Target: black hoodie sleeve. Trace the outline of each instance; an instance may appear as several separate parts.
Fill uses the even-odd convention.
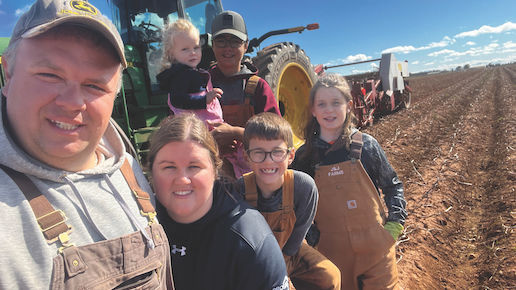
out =
[[[193,69],[183,65],[174,65],[170,68],[165,70],[156,76],[162,90],[167,91],[170,95],[170,101],[173,106],[180,109],[206,109],[206,86],[205,79],[198,70]]]
[[[365,169],[376,187],[382,190],[385,202],[388,209],[388,221],[394,221],[403,225],[407,216],[406,205],[406,201],[404,197],[404,189],[402,183],[398,177],[396,172],[390,164],[384,151],[376,139],[369,135],[364,134],[364,144],[361,161],[362,161]]]
[[[235,228],[236,232],[242,237],[242,245],[237,263],[237,267],[240,274],[235,285],[235,289],[264,290],[262,289],[288,289],[288,281],[286,268],[283,256],[276,239],[272,233],[262,215],[257,211],[253,209],[247,209],[244,217],[243,215],[245,227]]]

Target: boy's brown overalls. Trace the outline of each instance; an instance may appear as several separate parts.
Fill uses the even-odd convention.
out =
[[[25,195],[31,206],[45,237],[49,243],[58,242],[62,244],[58,254],[53,260],[53,271],[51,281],[51,289],[114,289],[174,289],[171,268],[170,252],[168,241],[161,225],[157,224],[154,219],[155,213],[148,194],[139,187],[127,159],[121,169],[124,176],[135,196],[140,207],[142,214],[149,217],[149,226],[145,228],[152,241],[153,247],[149,245],[149,241],[139,231],[117,238],[80,246],[73,245],[73,234],[70,227],[66,224],[65,213],[54,209],[45,196],[41,194],[29,178],[23,174],[6,167],[1,167],[17,184]]]
[[[296,281],[297,289],[340,289],[340,275],[335,265],[313,248],[304,242],[300,246],[299,252],[292,256],[284,256],[287,267],[287,272],[290,278]],[[294,174],[292,170],[287,170],[284,175],[284,181],[282,189],[282,205],[281,209],[275,212],[261,212],[267,221],[279,244],[280,248],[283,248],[293,231],[296,220],[294,208]],[[244,175],[245,189],[245,200],[256,209],[258,197],[258,190],[254,173],[251,172]]]
[[[351,161],[317,167],[315,173],[315,179],[320,195],[315,221],[320,232],[320,239],[317,249],[340,268],[342,289],[360,289],[377,289],[398,289],[398,278],[395,255],[395,242],[392,236],[383,227],[385,220],[385,213],[376,188],[362,165],[360,158],[362,147],[362,134],[358,132],[352,136],[351,151]]]

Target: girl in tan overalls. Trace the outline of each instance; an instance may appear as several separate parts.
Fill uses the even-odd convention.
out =
[[[297,151],[292,168],[306,172],[314,177],[319,190],[320,197],[312,234],[319,229],[320,235],[317,247],[319,251],[337,265],[341,272],[342,289],[399,289],[395,255],[395,241],[402,231],[406,215],[403,187],[394,170],[389,163],[382,148],[374,138],[353,128],[352,123],[352,99],[347,81],[341,76],[330,74],[321,77],[311,90],[307,122],[305,130],[306,143]],[[379,198],[378,187],[382,190],[388,211],[387,215]]]

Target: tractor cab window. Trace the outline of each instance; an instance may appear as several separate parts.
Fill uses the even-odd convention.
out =
[[[173,22],[178,19],[177,12],[172,14],[167,15],[163,18],[158,15],[158,14],[147,11],[134,15],[131,19],[131,26],[136,35],[136,41],[140,43],[144,46],[144,50],[148,71],[148,75],[150,82],[150,89],[154,92],[159,90],[159,85],[156,76],[161,70],[162,49],[161,44],[161,33],[164,26],[169,23]]]
[[[161,59],[162,55],[161,40],[161,33],[164,26],[175,21],[179,18],[185,18],[190,20],[199,30],[203,36],[200,44],[204,46],[209,43],[206,33],[209,33],[211,29],[211,24],[215,16],[222,11],[220,0],[169,0],[165,1],[153,0],[113,0],[109,2],[112,21],[118,29],[121,35],[123,41],[126,46],[126,52],[129,45],[131,53],[126,53],[127,60],[131,65],[139,67],[144,72],[148,85],[147,87],[153,94],[159,92],[159,87],[156,76],[161,69]],[[211,52],[211,49],[206,49],[207,52]]]
[[[126,59],[132,64],[146,66],[147,76],[149,80],[149,84],[150,90],[154,92],[159,90],[158,83],[156,77],[161,67],[161,58],[162,54],[161,41],[161,31],[165,25],[178,19],[179,16],[176,1],[157,1],[135,0],[115,0],[111,2],[112,19],[114,23],[120,31],[124,44],[134,47],[138,53],[135,59]]]
[[[189,19],[199,30],[200,34],[211,33],[211,24],[216,15],[222,11],[222,7],[220,1],[208,0],[210,1],[188,0],[183,1],[184,8],[185,18]]]

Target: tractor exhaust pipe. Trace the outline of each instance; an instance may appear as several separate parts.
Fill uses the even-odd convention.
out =
[[[254,38],[250,40],[249,45],[246,53],[250,53],[254,51],[254,48],[256,48],[266,39],[272,36],[277,35],[292,33],[298,32],[300,33],[304,31],[305,30],[312,30],[319,29],[319,24],[317,23],[311,23],[313,24],[309,24],[306,26],[301,26],[290,28],[278,30],[270,31],[264,34],[258,38]]]

